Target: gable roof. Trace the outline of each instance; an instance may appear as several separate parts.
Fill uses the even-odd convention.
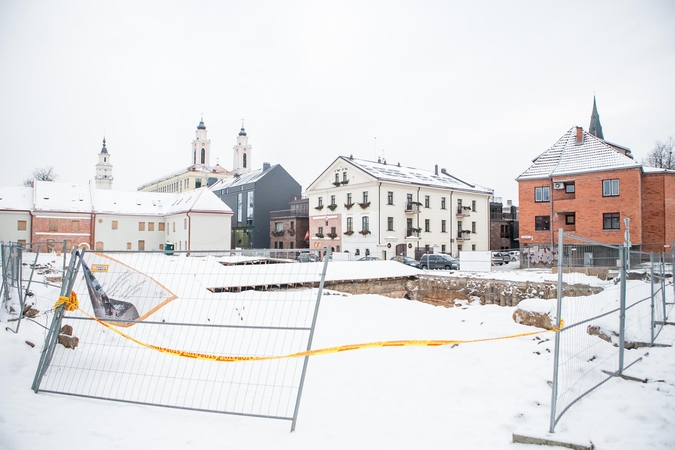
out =
[[[552,176],[621,169],[642,168],[640,164],[620,151],[615,147],[576,126],[574,126],[551,147],[533,160],[533,164],[520,175],[516,180],[544,178]],[[577,128],[582,134],[582,142],[577,143]]]
[[[376,162],[348,157],[340,156],[330,165],[332,166],[338,161],[342,161],[359,169],[374,178],[381,181],[427,186],[473,192],[492,195],[494,191],[490,188],[466,182],[452,175],[442,168],[439,172],[421,169],[388,164],[385,162]]]
[[[17,186],[0,186],[0,211],[29,211],[32,209],[33,191],[33,187]]]
[[[266,166],[248,171],[241,174],[236,174],[228,178],[219,180],[210,186],[211,191],[222,189],[224,189],[256,182],[262,178],[268,173],[278,166],[278,164]]]

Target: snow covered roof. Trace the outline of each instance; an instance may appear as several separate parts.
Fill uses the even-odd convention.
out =
[[[204,187],[199,189],[185,192],[177,195],[169,205],[165,208],[164,213],[168,215],[186,212],[202,212],[225,213],[232,213],[232,210],[222,201],[208,188]]]
[[[641,168],[641,164],[627,156],[614,146],[579,128],[581,135],[581,142],[577,142],[577,128],[575,125],[550,148],[533,160],[533,164],[519,176],[516,180],[544,178],[551,176],[582,173],[606,170]]]
[[[66,183],[35,181],[35,187],[0,187],[0,210],[21,210],[51,212],[70,212],[131,215],[161,216],[186,212],[206,212],[231,214],[232,210],[206,187],[181,193],[164,193],[129,191],[117,191],[93,188],[93,183],[86,185],[77,185]]]
[[[33,210],[47,212],[73,212],[90,213],[92,209],[91,185],[80,185],[68,183],[41,181],[35,180],[34,185],[34,197]]]
[[[236,174],[231,177],[220,180],[210,186],[211,190],[215,190],[224,189],[256,182],[276,166],[276,164],[268,167],[266,166],[262,168],[254,169],[240,174]]]
[[[138,191],[147,187],[178,176],[192,172],[208,174],[225,175],[230,174],[227,170],[218,164],[214,166],[209,166],[201,164],[197,164],[181,169],[164,176],[158,178],[144,184],[138,187]]]
[[[376,162],[340,156],[338,159],[357,167],[378,180],[410,184],[447,188],[456,190],[471,191],[489,194],[493,194],[493,189],[464,181],[448,173],[445,169],[441,169],[438,173],[434,171],[388,164],[385,162]]]
[[[32,208],[33,192],[33,188],[23,186],[19,187],[13,186],[0,186],[0,210],[9,210],[30,211]]]

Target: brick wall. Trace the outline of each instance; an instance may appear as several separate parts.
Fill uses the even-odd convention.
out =
[[[61,249],[61,245],[65,239],[67,242],[68,251],[74,246],[78,246],[84,243],[93,249],[92,234],[92,222],[91,217],[76,217],[70,218],[56,217],[52,218],[35,216],[33,219],[32,225],[31,240],[34,242],[46,242],[53,240],[57,246],[56,248]],[[80,222],[77,231],[73,231],[73,221]],[[56,223],[56,230],[50,230],[50,222]],[[47,251],[46,245],[40,251]]]
[[[532,239],[521,239],[521,244],[549,244],[557,241],[557,229],[562,228],[567,232],[600,242],[610,244],[621,244],[624,240],[624,218],[630,218],[631,241],[638,246],[642,244],[642,177],[640,168],[623,170],[605,171],[554,177],[553,179],[523,180],[519,181],[520,236],[533,236]],[[619,179],[619,196],[602,197],[602,180]],[[603,213],[620,213],[620,228],[615,230],[603,230]],[[535,202],[535,188],[549,186],[551,202]],[[535,231],[535,216],[550,216],[550,231]],[[574,193],[568,193],[563,189],[552,189],[555,182],[569,183],[574,182]],[[565,215],[575,215],[575,221],[573,225],[566,224]]]

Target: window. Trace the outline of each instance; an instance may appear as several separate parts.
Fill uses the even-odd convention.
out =
[[[424,205],[426,209],[430,207],[430,197],[429,195],[425,195]]]
[[[138,226],[138,230],[141,231],[145,231],[145,222],[139,222]]]
[[[393,205],[393,193],[392,191],[388,191],[387,196],[387,204],[389,205]]]
[[[145,250],[145,241],[143,240],[139,240],[138,243],[138,250]]]
[[[476,212],[476,201],[474,200],[472,200],[472,206],[471,208],[473,212]]]
[[[462,221],[457,221],[457,229],[458,233],[461,233],[463,229],[462,226]]]
[[[277,249],[278,249],[278,243],[276,240],[274,243],[274,248]]]
[[[413,201],[413,195],[411,194],[406,194],[406,202],[407,204],[411,204]]]
[[[335,175],[335,179],[334,183],[337,184],[341,183],[340,182],[339,178],[339,174],[337,172]]]
[[[368,203],[368,191],[364,191],[363,194],[363,202],[364,204]]]
[[[176,222],[174,222],[176,221],[172,222],[172,230],[175,234],[176,230]]]
[[[475,234],[477,232],[476,229],[476,222],[472,222],[472,225],[471,232]]]
[[[71,223],[71,232],[75,233],[80,231],[80,221],[78,220],[72,220]]]
[[[370,256],[370,250],[371,249],[367,248],[365,250],[365,256]]]
[[[575,185],[572,181],[572,183],[565,183],[565,192],[568,193],[575,193]]]
[[[476,244],[472,244],[472,251],[476,251]]]
[[[112,227],[111,225],[112,230],[117,230],[118,228],[118,221],[114,220],[111,223]]]
[[[620,213],[603,213],[603,229],[620,229]]]
[[[550,230],[550,216],[536,216],[535,219],[535,231],[541,231]]]
[[[240,227],[242,225],[243,217],[243,192],[242,194],[241,192],[237,194],[237,222]],[[175,222],[173,231],[175,232]]]
[[[17,223],[17,230],[24,231],[27,229],[27,221],[23,220],[19,220]]]
[[[387,220],[387,229],[388,231],[392,231],[395,229],[393,228],[394,218],[392,217],[388,217]]]
[[[602,188],[603,196],[619,196],[619,179],[613,179],[611,180],[603,180],[602,184]]]
[[[278,232],[283,231],[283,222],[276,222],[274,223],[275,231]]]
[[[318,207],[322,207],[323,205],[323,201],[322,197],[318,197]]]
[[[458,253],[459,252],[461,252],[463,248],[461,244],[457,246]]]
[[[503,238],[510,238],[509,225],[507,224],[502,224],[500,227],[500,237]]]
[[[342,175],[343,175],[342,180],[343,182],[347,182],[347,172],[343,172]]]
[[[447,233],[446,226],[446,220],[442,220],[441,223],[441,232],[445,233],[446,231]]]
[[[282,249],[283,249],[283,243],[281,240],[279,243],[279,247],[277,248]]]
[[[359,256],[360,254],[360,249],[357,248],[355,251],[355,256]]]
[[[457,203],[458,209],[461,209],[462,207],[462,199],[457,199]]]
[[[331,195],[331,200],[330,204],[333,205],[335,205],[336,204],[335,199],[335,195]]]
[[[565,222],[567,225],[571,225],[575,224],[575,214],[568,214],[566,215],[565,216]]]
[[[442,245],[441,246],[441,252],[444,253],[446,252],[446,245],[444,244]]]
[[[195,188],[200,188],[201,186],[202,181],[199,177],[198,179],[195,179]]]
[[[430,232],[430,219],[425,219],[425,232]]]
[[[446,197],[441,197],[441,209],[446,209]]]
[[[349,204],[349,205],[353,203],[352,200],[352,195],[353,194],[349,193],[347,195],[347,204]]]
[[[318,233],[319,235],[323,235],[323,227],[318,227]]]
[[[332,226],[334,227],[331,227],[331,233],[332,235],[336,235],[336,227]]]
[[[127,250],[132,250],[132,246],[131,242],[127,242]]]
[[[253,226],[254,216],[254,191],[249,191],[248,194],[247,210],[246,221],[246,225],[249,226]]]
[[[353,217],[347,217],[347,231],[349,232],[353,232]]]
[[[158,231],[163,232],[165,231],[165,223],[160,222],[159,224],[158,222]]]
[[[539,187],[535,188],[535,202],[548,202],[549,200],[549,187]]]
[[[369,217],[367,216],[363,216],[362,219],[362,231],[369,231]]]
[[[148,231],[154,231],[154,222],[148,222],[147,227]]]
[[[290,221],[290,228],[291,230],[295,230],[294,221]]]
[[[49,219],[49,231],[57,231],[58,229],[58,223],[56,219]]]

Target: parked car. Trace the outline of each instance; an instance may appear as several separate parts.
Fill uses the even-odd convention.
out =
[[[358,261],[381,261],[381,259],[377,257],[371,256],[365,256],[360,258],[359,257]]]
[[[520,252],[518,251],[509,251],[510,260],[513,261],[518,261],[520,256]]]
[[[394,256],[389,259],[392,260],[397,261],[406,265],[420,269],[422,268],[420,263],[414,259],[409,257],[403,256]]]
[[[312,262],[318,262],[319,258],[316,254],[312,253],[300,253],[297,258],[297,261],[301,263]]]
[[[444,254],[423,254],[420,260],[420,264],[422,269],[435,269],[456,270],[460,270],[460,264],[458,260],[448,255]]]
[[[502,265],[506,263],[511,259],[508,255],[501,252],[492,252],[492,256],[491,259],[492,265]]]

